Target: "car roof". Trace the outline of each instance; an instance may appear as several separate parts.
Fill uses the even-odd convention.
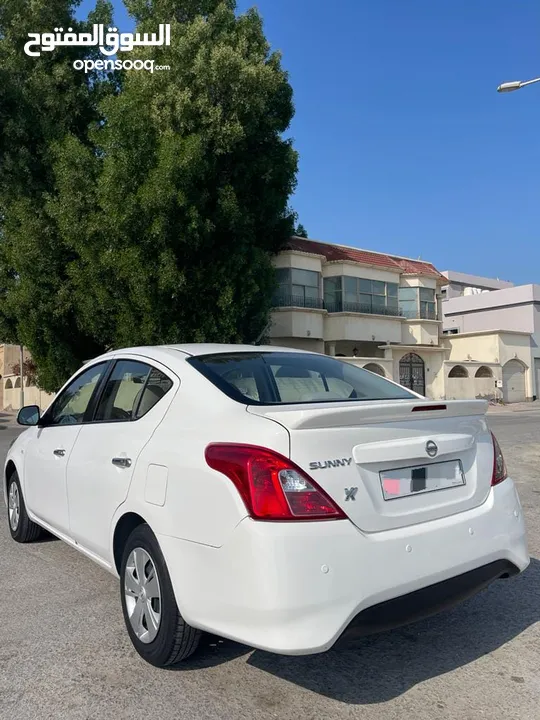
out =
[[[292,348],[286,348],[278,346],[264,345],[223,344],[215,343],[195,343],[191,344],[171,345],[165,347],[194,356],[240,352],[298,352],[303,353],[308,351],[299,350]]]
[[[99,357],[99,359],[104,359],[122,354],[126,354],[139,355],[158,360],[166,355],[179,359],[180,354],[191,356],[196,356],[231,353],[276,352],[314,354],[307,351],[277,346],[207,343],[192,343],[190,344],[184,344],[129,347],[112,350],[105,354]]]

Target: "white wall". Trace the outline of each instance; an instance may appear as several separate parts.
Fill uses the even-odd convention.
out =
[[[324,340],[304,338],[278,337],[271,337],[270,345],[281,346],[288,348],[304,350],[323,354],[325,353]]]
[[[345,275],[348,276],[371,280],[377,280],[397,284],[400,282],[400,273],[361,266],[351,263],[330,262],[325,264],[323,272],[324,277],[332,277]]]
[[[438,346],[439,342],[440,321],[421,321],[415,320],[411,321],[403,321],[402,330],[402,336],[401,343],[409,345],[413,344],[432,345]]]
[[[417,276],[402,276],[400,284],[403,287],[421,287],[428,288],[436,290],[438,286],[436,278],[425,277]]]
[[[48,407],[54,398],[54,394],[49,394],[40,390],[34,386],[26,386],[24,389],[24,405],[38,405],[42,411]],[[3,403],[3,409],[19,410],[21,406],[20,396],[21,394],[20,387],[9,389],[4,388],[8,379],[14,385],[17,379],[16,375],[0,380],[4,384]]]
[[[324,339],[331,342],[342,340],[377,342],[381,344],[388,342],[401,342],[401,320],[391,316],[377,316],[369,314],[349,313],[331,313],[324,318]]]
[[[442,306],[444,329],[458,328],[459,332],[472,332],[494,330],[511,330],[529,333],[535,333],[535,313],[533,309],[533,302],[540,302],[540,285],[524,285],[475,295],[458,297],[443,301]]]
[[[394,379],[393,374],[393,364],[392,360],[380,358],[366,357],[363,358],[359,357],[355,358],[351,357],[338,358],[338,359],[356,366],[363,368],[367,365],[377,365],[383,369],[385,374],[384,376],[388,379]]]
[[[278,254],[273,260],[274,267],[279,268],[291,268],[310,270],[320,273],[322,268],[322,258],[314,257],[291,251]]]
[[[502,379],[502,368],[508,361],[516,359],[522,363],[525,369],[525,378],[526,396],[531,399],[535,393],[534,363],[531,342],[531,337],[528,333],[494,332],[465,335],[453,335],[445,336],[444,341],[445,345],[449,350],[448,360],[455,364],[462,364],[468,361],[489,365],[494,364],[500,366],[498,373],[498,379]]]
[[[304,308],[306,309],[275,308],[272,312],[272,323],[269,334],[272,339],[278,337],[323,339],[324,335],[324,318],[326,315],[326,311]]]
[[[479,378],[475,377],[476,373],[481,365],[477,363],[445,363],[446,389],[446,399],[473,399],[477,398],[488,399],[492,399],[502,394],[496,389],[496,381],[502,379],[502,373],[500,365],[495,366],[491,365],[485,365],[492,371],[493,377]],[[449,372],[458,364],[467,371],[469,377],[449,377]]]

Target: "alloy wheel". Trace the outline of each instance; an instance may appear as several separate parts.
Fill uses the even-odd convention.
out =
[[[16,532],[19,524],[20,516],[20,494],[16,482],[12,482],[10,486],[8,498],[8,511],[10,527],[13,532]]]
[[[151,643],[155,638],[160,627],[162,602],[160,586],[155,564],[148,552],[139,547],[132,550],[128,558],[124,575],[124,590],[126,607],[131,626],[138,639],[145,644]]]

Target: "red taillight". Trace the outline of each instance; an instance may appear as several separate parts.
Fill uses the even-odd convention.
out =
[[[257,446],[224,443],[210,445],[206,448],[205,455],[208,465],[228,477],[235,485],[252,517],[261,520],[279,520],[283,521],[302,520],[345,519],[344,514],[305,472],[285,457],[271,450]]]
[[[493,486],[498,484],[507,478],[507,471],[503,455],[495,435],[491,433],[492,437],[494,454],[493,468],[491,485]]]

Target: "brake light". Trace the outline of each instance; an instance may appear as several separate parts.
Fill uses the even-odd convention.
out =
[[[504,481],[507,477],[507,471],[503,455],[495,435],[491,433],[492,437],[494,453],[493,471],[491,485],[494,486]]]
[[[288,521],[303,520],[341,519],[346,518],[345,514],[335,505],[321,488],[302,470],[291,461],[274,451],[261,447],[249,445],[224,443],[210,445],[206,448],[205,457],[209,466],[228,477],[235,485],[243,500],[251,517],[260,520]]]
[[[446,410],[447,406],[444,404],[440,404],[438,405],[430,405],[416,406],[412,408],[412,412],[436,411]]]

